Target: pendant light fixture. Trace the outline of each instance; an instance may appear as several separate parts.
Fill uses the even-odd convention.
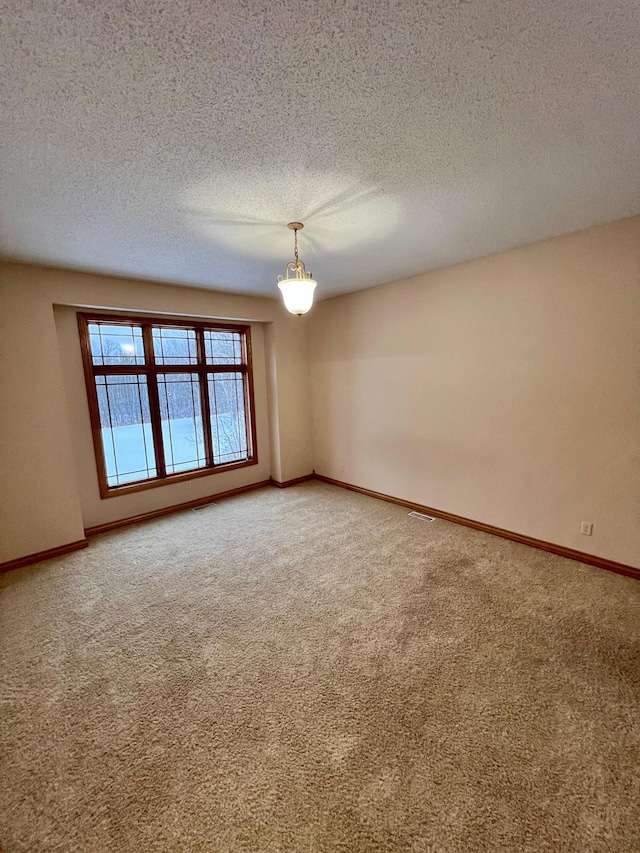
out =
[[[291,313],[299,316],[308,312],[312,306],[314,293],[317,283],[312,277],[311,272],[307,272],[304,263],[298,258],[297,232],[305,226],[300,222],[291,222],[286,226],[294,232],[294,261],[288,263],[285,270],[285,276],[278,276],[278,286],[281,291],[286,309]]]

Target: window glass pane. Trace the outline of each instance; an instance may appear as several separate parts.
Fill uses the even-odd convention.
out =
[[[208,375],[208,388],[209,392],[214,463],[221,464],[248,459],[247,431],[245,413],[245,393],[242,373],[218,373]]]
[[[241,333],[227,330],[213,331],[205,330],[204,335],[205,351],[206,361],[210,364],[242,364]]]
[[[243,329],[182,325],[170,320],[167,325],[155,326],[151,318],[133,317],[129,320],[97,316],[87,320],[83,330],[83,352],[95,383],[98,407],[98,423],[95,410],[91,407],[93,427],[98,430],[102,441],[107,487],[133,486],[162,477],[236,462],[251,461],[252,438],[249,413],[247,331]],[[154,347],[149,365],[144,354],[147,341]],[[148,382],[156,383],[150,396]],[[156,391],[159,408],[155,407]]]
[[[147,380],[145,376],[123,375],[119,376],[95,376],[100,418],[101,433],[104,452],[108,486],[116,486],[157,476],[150,419]]]
[[[109,325],[101,323],[90,323],[88,328],[93,364],[98,365],[133,365],[145,363],[142,330],[140,326],[125,324],[119,324]]]
[[[206,461],[202,422],[199,379],[197,374],[158,374],[158,388],[165,461],[167,474],[196,469],[206,466]]]
[[[152,333],[155,359],[157,364],[185,364],[197,364],[197,347],[195,330],[191,329],[162,327],[164,328],[153,328]]]

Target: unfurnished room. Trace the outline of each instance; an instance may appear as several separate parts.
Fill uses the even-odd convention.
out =
[[[125,0],[4,0],[0,35],[0,853],[197,853],[634,853],[640,849],[640,4],[635,0],[440,0],[436,2]]]

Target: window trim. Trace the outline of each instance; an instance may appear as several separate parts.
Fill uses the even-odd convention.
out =
[[[78,312],[78,325],[99,489],[101,498],[109,498],[216,474],[258,464],[252,354],[250,325],[220,322],[214,320],[176,319],[170,316]],[[143,374],[149,378],[165,373],[197,373],[201,381],[201,399],[208,402],[202,409],[204,419],[209,413],[208,394],[203,393],[205,374],[239,372],[244,374],[246,383],[245,408],[249,459],[241,461],[211,465],[206,467],[152,478],[115,486],[108,486],[102,435],[102,429],[95,378],[100,375],[122,375]],[[243,364],[206,364],[201,346],[202,336],[196,335],[199,357],[198,364],[156,364],[151,333],[154,327],[233,331],[243,334]],[[94,365],[88,328],[90,323],[95,321],[141,325],[146,354],[151,352],[153,363],[129,365]],[[162,425],[152,415],[151,425],[155,437]],[[157,396],[157,384],[148,381],[150,401],[152,395]],[[205,448],[209,454],[208,440],[205,436]]]

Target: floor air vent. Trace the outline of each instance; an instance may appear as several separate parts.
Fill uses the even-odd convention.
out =
[[[435,518],[420,512],[412,511],[408,513],[409,516],[420,519],[425,521],[432,522],[436,519]]]

